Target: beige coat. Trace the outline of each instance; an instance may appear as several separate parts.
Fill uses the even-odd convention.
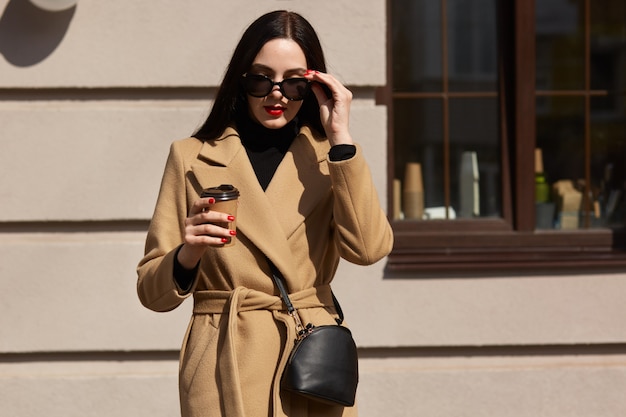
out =
[[[355,156],[346,161],[328,162],[329,143],[304,127],[288,151],[265,192],[261,188],[236,131],[228,128],[220,139],[205,142],[192,138],[174,142],[165,169],[158,200],[146,241],[146,254],[138,266],[138,292],[140,300],[147,308],[157,311],[167,311],[175,308],[192,293],[194,298],[194,312],[182,347],[179,385],[183,417],[273,417],[356,416],[356,409],[321,405],[281,392],[279,388],[280,376],[294,339],[294,322],[286,313],[273,282],[265,256],[269,257],[283,274],[295,305],[300,309],[303,319],[316,325],[333,323],[335,314],[329,286],[341,257],[356,264],[367,265],[378,261],[390,252],[393,240],[390,226],[380,206],[367,164],[359,146]],[[198,275],[189,294],[180,293],[173,278],[173,260],[176,248],[182,244],[184,221],[191,205],[198,197],[202,188],[231,183],[240,190],[237,218],[237,243],[232,247],[208,248],[200,263]]]

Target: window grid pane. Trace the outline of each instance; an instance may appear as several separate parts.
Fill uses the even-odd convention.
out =
[[[502,204],[498,106],[495,0],[445,0],[434,2],[429,0],[411,1],[391,2],[393,52],[392,81],[392,93],[394,113],[394,202],[394,217],[409,219],[446,219],[500,216]],[[417,203],[424,207],[416,216],[412,208]],[[411,207],[411,213],[406,213],[406,206]]]
[[[537,154],[539,159],[536,170],[536,228],[566,230],[624,226],[626,222],[625,186],[626,176],[622,167],[626,150],[625,130],[626,122],[624,101],[626,49],[626,7],[621,0],[579,0],[568,3],[536,3],[537,75]],[[549,195],[539,191],[549,186]]]

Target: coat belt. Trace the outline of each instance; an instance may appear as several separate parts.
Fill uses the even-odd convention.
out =
[[[260,310],[269,310],[277,313],[283,312],[281,320],[287,324],[287,340],[295,340],[295,324],[287,314],[286,309],[280,297],[244,287],[238,287],[231,291],[210,290],[194,292],[194,315],[222,313],[228,315],[226,336],[222,342],[218,354],[218,365],[222,378],[220,378],[222,384],[229,383],[233,386],[222,386],[222,393],[226,394],[223,399],[226,415],[245,417],[238,366],[235,342],[235,336],[237,332],[237,321],[238,313],[247,311]],[[333,306],[331,289],[329,284],[307,289],[289,295],[294,307],[298,309]],[[279,379],[293,344],[285,343],[279,362],[280,371],[276,373]],[[276,409],[279,396],[276,391],[273,396]],[[278,380],[273,385],[275,390],[279,389]]]

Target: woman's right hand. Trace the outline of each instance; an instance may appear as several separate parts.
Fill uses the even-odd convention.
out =
[[[198,263],[207,247],[211,246],[216,247],[222,246],[229,241],[229,237],[233,236],[237,233],[219,225],[234,221],[234,217],[229,214],[210,210],[210,207],[216,202],[212,197],[197,199],[191,208],[188,216],[185,220],[185,225],[184,244],[178,252],[178,261],[185,269],[193,269]]]

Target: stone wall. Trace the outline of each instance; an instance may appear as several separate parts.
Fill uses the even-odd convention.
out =
[[[375,104],[375,88],[386,83],[385,1],[381,0],[304,2],[289,0],[216,2],[203,0],[99,1],[79,0],[76,7],[60,12],[43,12],[25,0],[0,0],[0,287],[0,416],[112,416],[153,417],[178,415],[177,354],[190,313],[190,302],[165,315],[148,311],[137,301],[135,267],[142,255],[146,227],[151,216],[170,141],[189,136],[206,115],[230,55],[245,26],[265,11],[285,8],[301,12],[317,28],[326,52],[330,70],[353,89],[352,130],[370,162],[382,202],[386,197],[387,147],[386,109]],[[464,416],[616,416],[625,414],[626,342],[626,273],[522,276],[389,276],[384,261],[368,268],[342,263],[334,285],[361,350],[360,408],[362,417]]]

